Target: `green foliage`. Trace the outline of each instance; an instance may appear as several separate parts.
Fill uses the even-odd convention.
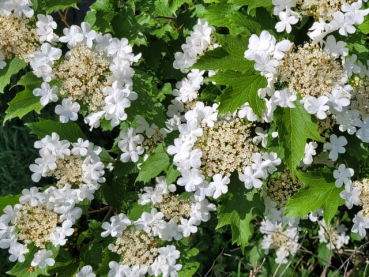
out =
[[[225,71],[218,73],[210,79],[218,84],[228,86],[217,99],[220,103],[219,109],[219,114],[226,114],[228,111],[232,113],[238,108],[240,108],[244,103],[248,102],[255,113],[260,116],[264,108],[265,104],[263,100],[259,98],[258,93],[258,89],[263,88],[267,86],[267,82],[266,78],[258,74],[249,71],[244,73],[233,71]]]
[[[243,72],[253,70],[254,66],[254,62],[248,60],[244,58],[244,53],[247,48],[249,36],[237,35],[217,35],[217,40],[223,46],[217,48],[212,51],[207,52],[197,60],[196,64],[192,67],[201,70],[231,70]]]
[[[274,120],[278,128],[278,134],[279,146],[284,149],[284,153],[285,157],[284,161],[285,163],[291,171],[292,176],[294,176],[295,168],[299,165],[301,160],[305,155],[305,146],[307,142],[307,139],[312,139],[321,142],[325,141],[320,137],[314,116],[308,113],[305,109],[302,103],[300,103],[298,98],[294,103],[296,107],[294,108],[285,108],[277,107],[274,113]]]
[[[40,121],[35,123],[30,123],[26,124],[31,130],[31,134],[35,134],[40,139],[44,138],[46,135],[50,135],[54,132],[58,134],[61,140],[67,140],[73,142],[77,142],[78,138],[86,139],[85,135],[80,128],[76,123],[70,121],[67,123],[56,122],[52,120],[47,120],[40,118]]]
[[[40,102],[40,97],[33,96],[33,92],[28,89],[25,89],[25,90],[17,94],[15,98],[9,103],[9,107],[6,112],[6,115],[4,119],[3,124],[4,124],[9,120],[16,117],[20,118],[20,119],[27,114],[32,111],[34,111],[39,114],[40,114],[41,109],[43,109],[43,107]]]
[[[44,8],[46,12],[48,14],[59,11],[59,10],[63,11],[68,8],[73,8],[78,9],[77,4],[83,1],[81,0],[45,0],[44,3]]]
[[[7,65],[2,69],[0,71],[0,93],[4,93],[4,89],[10,82],[10,78],[15,74],[26,67],[27,63],[17,57],[16,57],[10,61],[8,60],[6,61]]]
[[[14,206],[14,205],[19,203],[19,199],[21,195],[21,194],[17,195],[8,195],[5,197],[1,197],[0,200],[0,215],[4,214],[4,208],[9,205]]]
[[[232,243],[236,243],[243,248],[249,241],[249,239],[253,233],[253,226],[249,223],[253,215],[261,215],[264,211],[263,198],[260,190],[255,189],[251,190],[247,190],[236,174],[231,175],[231,181],[229,185],[227,197],[222,203],[218,211],[218,223],[215,229],[218,229],[226,225],[231,225],[232,229]],[[240,203],[247,203],[247,205],[240,205]]]
[[[166,170],[170,164],[169,159],[169,157],[165,149],[163,144],[160,144],[156,149],[154,154],[150,155],[148,159],[141,164],[141,169],[137,178],[137,181],[140,181],[147,182],[153,178],[159,175],[161,172]]]
[[[335,181],[332,170],[326,167],[322,169],[317,169],[314,171],[308,171],[305,173],[297,171],[297,176],[302,183],[306,185],[306,187],[299,190],[299,192],[290,198],[286,207],[286,214],[291,217],[295,217],[299,215],[303,218],[311,212],[323,207],[324,219],[328,227],[331,220],[335,214],[339,206],[343,205],[345,202],[339,195],[344,188],[337,188],[335,185]]]
[[[214,5],[210,5],[203,14],[203,18],[211,25],[226,27],[230,27],[230,22],[227,18],[226,16],[239,9],[241,7],[240,6],[223,3],[219,3],[221,4]]]

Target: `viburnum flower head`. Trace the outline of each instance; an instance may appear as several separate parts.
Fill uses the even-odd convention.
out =
[[[359,205],[360,203],[360,199],[359,197],[361,193],[361,188],[359,187],[354,187],[352,183],[353,182],[348,182],[345,186],[345,190],[344,190],[340,193],[340,197],[346,201],[346,205],[350,210],[353,206],[354,205]]]
[[[89,265],[85,266],[79,271],[79,273],[75,276],[78,277],[96,277],[96,276],[93,272],[93,268]]]
[[[365,216],[364,216],[362,211],[361,211],[356,214],[353,220],[354,224],[352,228],[352,232],[355,233],[359,233],[361,237],[365,237],[366,233],[366,229],[369,229],[369,218]]]
[[[215,190],[214,191],[213,197],[216,199],[221,195],[227,193],[228,191],[228,186],[226,186],[230,183],[230,179],[227,177],[222,178],[222,176],[221,174],[217,174],[213,176],[213,180],[210,184],[210,186],[213,186]]]
[[[261,74],[270,73],[276,74],[277,72],[275,68],[276,67],[279,65],[278,61],[273,59],[270,59],[270,55],[266,52],[263,52],[255,54],[254,58],[255,62],[254,69],[261,72],[263,73]]]
[[[289,90],[290,89],[286,88],[280,91],[275,91],[275,95],[274,93],[275,99],[275,103],[280,106],[283,107],[295,108],[295,106],[293,102],[297,99],[297,96],[295,95],[291,95]]]
[[[78,43],[83,41],[84,37],[82,33],[82,31],[80,27],[75,25],[73,25],[69,28],[65,28],[64,27],[63,32],[65,36],[63,36],[59,38],[60,42],[67,43],[68,43],[68,47],[72,48],[76,46]]]
[[[249,189],[254,188],[252,187],[259,188],[261,187],[263,182],[259,179],[262,178],[265,176],[264,172],[260,170],[254,171],[251,166],[247,166],[244,170],[244,174],[239,174],[239,179],[243,182],[244,182],[246,188]]]

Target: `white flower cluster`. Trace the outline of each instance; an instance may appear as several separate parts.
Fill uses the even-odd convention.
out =
[[[180,69],[183,73],[187,73],[189,68],[194,65],[198,57],[199,56],[203,55],[204,51],[208,50],[208,49],[212,44],[212,34],[215,28],[211,26],[205,20],[199,19],[197,24],[193,27],[193,31],[191,31],[190,36],[186,38],[186,43],[182,45],[183,52],[179,52],[175,53],[175,60],[172,66],[176,69]]]
[[[297,252],[299,244],[298,243],[298,228],[288,226],[284,228],[282,227],[282,223],[277,224],[272,222],[268,220],[263,220],[261,224],[260,231],[261,233],[265,234],[261,244],[267,255],[270,249],[275,249],[277,257],[275,260],[277,264],[282,263],[284,264],[288,262],[287,255],[293,255]]]
[[[71,189],[72,188],[68,185],[61,189],[58,189],[52,186],[48,188],[43,192],[39,192],[37,187],[32,187],[30,190],[24,189],[19,200],[20,204],[17,204],[13,207],[9,205],[4,208],[4,213],[0,218],[0,247],[4,249],[9,248],[10,260],[14,261],[25,262],[24,254],[29,252],[27,244],[34,242],[37,247],[44,248],[46,243],[51,242],[54,246],[65,245],[67,241],[67,237],[74,233],[72,226],[82,215],[82,209],[74,206],[80,202],[75,190]],[[31,265],[43,268],[54,264],[54,260],[50,257],[53,252],[42,249],[35,254]]]
[[[104,222],[102,227],[105,231],[100,235],[103,237],[111,236],[117,238],[116,244],[111,244],[107,247],[112,251],[122,255],[123,259],[122,263],[112,262],[109,263],[110,271],[108,277],[118,277],[122,276],[139,277],[147,273],[150,275],[158,276],[160,275],[178,277],[177,271],[181,269],[182,265],[175,263],[181,253],[174,247],[176,246],[168,245],[166,247],[156,248],[155,245],[159,242],[153,237],[158,237],[163,240],[170,241],[174,238],[177,240],[182,237],[176,229],[176,224],[172,221],[168,223],[162,220],[163,214],[152,209],[151,213],[144,212],[139,220],[133,222],[126,217],[123,213],[110,218],[111,223]]]
[[[5,0],[0,3],[0,15],[3,16],[8,16],[13,13],[16,17],[22,17],[22,15],[24,15],[29,18],[33,17],[34,13],[34,10],[30,7],[34,4],[29,0],[25,0],[21,1],[17,0]]]
[[[215,211],[215,205],[209,202],[205,197],[206,193],[213,189],[217,192],[213,193],[217,196],[228,191],[227,184],[230,182],[228,178],[221,179],[220,175],[214,178],[219,182],[210,183],[207,187],[204,186],[199,188],[196,193],[187,200],[177,200],[179,198],[170,194],[176,190],[176,186],[173,184],[167,185],[165,176],[157,177],[156,180],[156,184],[155,188],[151,187],[146,187],[143,189],[145,193],[139,195],[139,199],[138,203],[141,205],[152,204],[160,209],[159,213],[161,217],[170,220],[167,226],[171,226],[173,229],[174,238],[179,239],[182,237],[189,237],[191,233],[195,233],[199,230],[196,226],[210,219],[210,211]],[[159,232],[159,237],[162,238],[167,237]],[[176,225],[180,220],[180,225]],[[160,203],[164,203],[163,207]],[[182,231],[182,235],[178,234]]]
[[[308,34],[311,39],[313,39],[314,43],[319,42],[328,34],[338,30],[341,35],[346,36],[355,33],[356,29],[353,25],[359,25],[363,23],[364,17],[369,13],[369,9],[361,10],[362,4],[362,0],[354,1],[348,1],[344,0],[340,1],[334,0],[328,2],[324,0],[273,0],[273,4],[275,5],[274,12],[275,15],[279,16],[280,22],[277,23],[275,27],[278,32],[283,32],[285,29],[289,34],[292,30],[291,26],[297,23],[304,16],[314,16],[317,20],[309,30],[312,30]],[[350,4],[346,2],[352,2]],[[298,11],[299,8],[301,12]]]
[[[100,160],[99,155],[102,149],[87,140],[80,139],[75,143],[71,143],[66,140],[60,140],[59,134],[54,133],[50,136],[48,135],[39,141],[35,141],[35,148],[41,149],[39,152],[41,157],[35,160],[36,164],[30,165],[30,169],[33,173],[32,178],[33,182],[37,182],[43,177],[50,176],[54,176],[59,179],[58,187],[69,187],[76,184],[79,188],[74,190],[80,202],[86,198],[92,201],[94,192],[100,187],[100,183],[105,183],[104,172],[104,165]],[[72,150],[69,149],[72,144]]]
[[[325,221],[319,221],[319,228],[320,226],[318,233],[319,237],[319,241],[322,243],[327,243],[327,248],[331,250],[336,249],[341,249],[344,245],[348,244],[350,237],[346,235],[347,228],[343,225],[339,224],[335,227],[329,226],[331,227],[327,228]]]
[[[178,127],[180,134],[179,138],[174,140],[174,145],[168,147],[167,151],[170,155],[174,155],[173,160],[178,169],[181,173],[181,178],[178,179],[177,185],[181,186],[185,186],[185,190],[189,192],[195,192],[194,197],[197,201],[203,200],[206,196],[219,197],[221,191],[225,191],[222,187],[229,182],[229,178],[223,174],[217,174],[213,176],[213,182],[206,181],[204,176],[200,170],[200,168],[203,163],[201,159],[203,155],[202,150],[197,147],[196,143],[203,134],[203,127],[208,129],[212,128],[217,120],[217,106],[215,103],[212,107],[206,106],[201,102],[197,102],[195,108],[189,111],[185,115],[186,123],[182,124]],[[240,180],[245,183],[245,187],[249,189],[254,187],[259,189],[263,182],[259,179],[266,179],[268,174],[276,171],[276,166],[280,164],[281,160],[277,157],[276,153],[271,152],[270,154],[266,153],[253,153],[251,159],[250,165],[244,165],[244,173],[239,175]],[[265,134],[261,127],[260,134],[256,139],[255,142],[259,143],[263,141],[266,146]]]
[[[130,128],[126,131],[122,131],[120,134],[120,141],[118,142],[118,146],[123,152],[120,157],[120,160],[125,163],[130,161],[137,162],[140,156],[147,150],[147,152],[144,157],[144,161],[148,158],[150,153],[155,149],[156,145],[162,141],[167,134],[161,134],[158,128],[155,124],[150,125],[143,117],[139,117],[135,123],[141,124],[136,128]]]
[[[60,37],[59,41],[67,44],[70,50],[66,55],[66,60],[54,67],[54,63],[61,58],[61,50],[50,46],[48,43],[43,44],[40,52],[35,53],[31,63],[35,75],[44,79],[43,88],[34,90],[35,96],[41,96],[41,104],[46,105],[49,100],[56,101],[56,87],[51,88],[48,84],[51,80],[56,79],[62,82],[62,94],[68,93],[68,99],[64,99],[61,105],[57,106],[55,112],[60,115],[61,122],[65,123],[71,120],[77,120],[80,105],[72,102],[74,100],[79,100],[90,106],[92,112],[85,118],[85,122],[90,125],[92,129],[100,126],[100,120],[103,116],[110,121],[112,126],[117,126],[119,122],[127,119],[126,108],[130,107],[132,101],[137,99],[137,94],[132,90],[134,70],[130,67],[141,58],[141,53],[135,56],[132,52],[132,47],[126,38],[118,39],[113,37],[109,34],[102,34],[91,29],[90,23],[82,22],[81,27],[74,25],[63,30],[64,36]],[[48,18],[40,18],[38,24],[43,36],[47,36],[49,41],[54,41],[58,38],[49,38],[54,25]]]

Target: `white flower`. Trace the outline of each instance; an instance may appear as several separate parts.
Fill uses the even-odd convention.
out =
[[[307,34],[312,39],[320,38],[321,40],[327,34],[322,32],[325,30],[327,31],[331,28],[330,27],[325,21],[323,18],[319,18],[319,21],[313,23],[312,27],[309,30],[313,31]]]
[[[197,139],[197,137],[201,137],[203,134],[203,130],[202,128],[198,128],[198,125],[196,120],[190,120],[192,121],[188,121],[187,124],[182,124],[178,126],[178,129],[180,133],[180,137],[178,138],[182,139],[187,142],[192,143],[196,141]]]
[[[71,152],[74,154],[72,155],[77,155],[86,156],[88,151],[87,149],[89,146],[89,141],[87,140],[83,141],[82,137],[77,140],[77,143],[72,143],[73,148]]]
[[[159,257],[155,259],[154,263],[153,263],[149,266],[148,271],[149,275],[160,276],[158,275],[163,274],[163,277],[166,273],[167,275],[169,270],[169,266],[166,261],[166,260],[160,257]]]
[[[342,112],[344,107],[348,106],[350,104],[350,100],[346,98],[342,97],[341,92],[340,90],[333,89],[332,94],[327,94],[328,98],[329,98],[328,105],[332,106],[336,111]]]
[[[140,134],[136,135],[136,130],[133,128],[129,128],[127,132],[122,131],[120,134],[121,141],[119,141],[118,145],[119,147],[122,151],[135,148],[138,145],[136,144],[140,144],[144,141],[144,137]]]
[[[107,222],[103,222],[102,228],[106,230],[107,231],[102,232],[101,235],[102,237],[106,237],[110,234],[113,237],[118,237],[122,236],[122,232],[130,225],[131,225],[131,222],[126,215],[122,214],[117,215],[119,216],[114,216],[110,218],[111,224]]]
[[[277,15],[282,11],[286,9],[289,9],[293,7],[296,7],[296,0],[272,0],[273,5],[275,6],[274,9],[274,15]]]
[[[175,261],[180,257],[180,253],[177,249],[176,251],[176,247],[172,245],[167,245],[166,247],[162,247],[158,249],[158,251],[160,255],[160,257],[167,260],[169,265],[173,265],[177,262]]]
[[[3,53],[0,51],[0,69],[2,69],[6,66],[6,62],[4,62],[5,57]]]
[[[311,114],[316,114],[316,116],[320,119],[325,119],[327,116],[325,112],[326,111],[330,108],[329,107],[328,105],[324,105],[329,101],[328,97],[324,96],[320,96],[318,99],[314,97],[310,96],[306,102],[305,102],[304,106],[307,112]]]
[[[264,147],[265,148],[267,144],[268,132],[268,130],[262,130],[264,129],[260,127],[256,127],[255,130],[256,135],[258,135],[253,138],[253,141],[256,145],[260,143],[261,141],[262,147]]]
[[[84,37],[84,41],[85,41],[87,46],[91,48],[93,45],[93,40],[96,39],[97,35],[97,33],[95,30],[91,30],[91,26],[90,24],[86,22],[82,22],[81,25],[82,32]]]
[[[317,148],[318,144],[315,142],[310,142],[306,144],[305,149],[305,157],[303,159],[304,164],[307,165],[311,164],[313,161],[313,156],[317,154],[316,153],[315,149]]]
[[[271,59],[269,54],[265,52],[261,52],[263,53],[259,53],[255,54],[254,58],[255,62],[254,69],[263,73],[266,72],[277,74],[275,67],[277,67],[279,64],[277,60]]]
[[[250,103],[245,103],[245,104],[241,106],[240,110],[238,111],[238,115],[241,119],[242,118],[246,117],[248,121],[254,121],[258,120],[258,117],[253,111],[249,104]]]
[[[196,191],[198,185],[199,185],[203,182],[204,178],[202,174],[196,169],[193,168],[189,170],[185,169],[181,171],[182,175],[177,181],[177,184],[180,186],[185,186],[185,190],[189,192],[192,191]]]
[[[350,177],[352,177],[354,174],[354,170],[351,168],[346,168],[345,164],[341,164],[338,168],[338,169],[333,172],[333,175],[336,180],[335,183],[336,187],[340,187],[344,184],[351,182]]]
[[[205,199],[199,202],[194,202],[191,206],[191,216],[204,222],[208,221],[210,218],[210,211],[214,211],[216,210],[216,206],[208,201],[209,200]],[[195,199],[191,197],[192,201],[193,200]]]
[[[239,174],[239,178],[241,181],[245,183],[245,187],[248,189],[250,189],[254,187],[256,188],[260,188],[261,187],[263,182],[259,179],[264,177],[264,173],[260,170],[257,170],[255,173],[253,170],[251,167],[252,166],[247,166],[244,170],[244,174]]]
[[[17,204],[15,206],[14,204],[14,209],[11,205],[7,205],[3,210],[4,214],[0,216],[0,222],[7,224],[10,222],[13,224],[14,224],[17,217],[21,215],[19,211],[22,206],[23,205]]]
[[[43,82],[41,86],[41,90],[40,88],[37,88],[33,90],[33,94],[36,96],[41,96],[41,97],[40,101],[43,106],[46,106],[49,102],[49,100],[55,102],[58,100],[57,91],[58,93],[58,88],[57,86],[53,86],[51,89],[50,86],[47,82]]]
[[[274,48],[276,40],[275,39],[268,31],[262,31],[260,35],[260,39],[256,34],[251,35],[250,39],[249,40],[248,50],[246,51],[244,55],[246,59],[250,60],[254,60],[257,53],[261,53],[269,50]]]
[[[348,48],[344,47],[348,44],[346,42],[340,41],[336,42],[335,36],[331,35],[327,37],[326,41],[326,45],[324,49],[328,52],[332,54],[333,56],[337,58],[341,55],[342,56],[347,56],[349,51]]]
[[[75,25],[73,25],[69,28],[71,29],[65,28],[64,28],[63,32],[65,36],[60,37],[59,40],[64,43],[68,43],[68,47],[72,48],[76,46],[77,44],[78,43],[84,40],[84,35],[83,37],[82,31],[80,27]]]
[[[155,131],[158,127],[154,124],[151,125],[151,128],[148,122],[142,117],[139,117],[136,122],[140,124],[141,125],[137,127],[136,130],[137,133],[145,133],[149,137],[150,137],[155,134]]]
[[[355,233],[359,233],[361,237],[365,237],[366,233],[366,229],[368,229],[369,227],[369,218],[365,216],[364,217],[362,210],[355,215],[355,216],[353,220],[354,224],[352,228],[352,232]]]
[[[108,274],[108,277],[123,277],[130,276],[131,269],[130,268],[128,265],[123,265],[118,263],[114,261],[110,261],[112,262],[109,262],[109,266],[110,270]]]
[[[290,9],[287,9],[286,12],[280,12],[279,14],[280,22],[277,23],[275,27],[277,31],[278,32],[282,32],[285,30],[288,32],[286,33],[290,33],[292,29],[291,24],[293,25],[297,23],[299,20],[298,18],[294,16],[295,15],[290,16]]]
[[[224,177],[222,180],[222,176],[221,174],[217,174],[213,176],[213,182],[209,183],[211,184],[209,185],[214,187],[214,192],[213,196],[216,200],[220,195],[227,193],[228,191],[228,186],[226,186],[230,183],[230,179],[228,177]]]
[[[362,1],[360,0],[356,2],[355,2],[350,5],[346,3],[343,4],[341,10],[346,13],[345,15],[352,17],[354,20],[356,22],[354,23],[359,25],[363,23],[364,19],[364,16],[368,15],[369,11],[369,9],[361,10],[362,5]],[[365,0],[363,1],[367,2]]]
[[[78,115],[77,114],[80,109],[80,105],[76,102],[73,103],[70,99],[63,99],[62,104],[63,105],[57,105],[55,109],[55,113],[59,115],[60,115],[60,122],[65,123],[66,123],[70,120],[75,121],[78,119]]]
[[[286,88],[281,91],[275,91],[275,95],[274,93],[275,99],[274,103],[280,106],[283,107],[295,108],[295,106],[293,102],[297,99],[297,96],[295,95],[290,95],[290,92],[288,88]]]
[[[31,206],[37,206],[37,205],[42,203],[45,197],[45,196],[43,193],[39,192],[37,187],[33,187],[29,189],[31,190],[25,189],[22,192],[23,194],[24,195],[19,198],[19,202],[22,204],[30,203]]]
[[[37,266],[40,268],[44,268],[47,266],[52,266],[55,264],[55,260],[53,258],[49,258],[53,255],[53,252],[51,250],[41,249],[43,250],[39,250],[34,256],[34,258],[31,263],[31,266]]]
[[[29,7],[33,5],[33,4],[31,1],[27,0],[15,0],[7,2],[10,4],[12,11],[14,8],[14,15],[17,17],[21,17],[23,12],[23,14],[27,17],[30,18],[34,15],[34,10]],[[6,3],[5,6],[6,8]]]
[[[85,120],[84,120],[87,125],[88,123],[90,127],[91,126],[90,130],[91,132],[93,128],[98,128],[100,125],[100,121],[101,117],[105,114],[105,111],[99,111],[101,112],[92,113],[85,117]]]
[[[93,272],[93,268],[89,265],[85,266],[81,269],[81,271],[75,276],[78,277],[96,277],[96,276]]]
[[[183,218],[182,220],[181,218],[181,225],[178,225],[178,231],[182,232],[184,237],[188,237],[192,234],[190,233],[196,233],[198,229],[195,225],[197,220],[194,218],[192,217],[188,220]]]
[[[340,136],[338,139],[334,133],[330,138],[330,142],[324,144],[323,148],[325,149],[323,150],[330,150],[329,157],[332,161],[336,161],[338,158],[338,154],[341,153],[345,153],[346,151],[344,147],[346,144],[347,146],[347,140],[344,136]]]
[[[284,52],[286,52],[291,49],[292,43],[288,40],[283,40],[281,41],[275,45],[275,48],[272,54],[274,59],[281,60],[284,56]]]
[[[10,261],[14,262],[17,260],[22,263],[26,260],[25,259],[24,254],[27,254],[29,251],[25,245],[16,242],[10,245],[9,253],[12,255],[9,258]]]
[[[339,125],[339,129],[342,133],[343,132],[347,131],[350,135],[354,134],[356,131],[355,123],[359,116],[359,112],[355,110],[348,110],[341,113],[337,114],[336,120]]]
[[[346,205],[350,210],[353,206],[354,205],[359,205],[360,203],[360,199],[359,197],[361,193],[361,188],[359,187],[353,187],[352,183],[350,182],[348,182],[345,186],[345,190],[343,190],[340,194],[341,198],[345,200],[346,200]]]
[[[335,29],[339,29],[339,33],[344,36],[355,33],[356,28],[353,25],[355,24],[355,20],[353,16],[349,14],[345,14],[345,16],[342,12],[338,11],[333,14],[334,19],[332,20],[330,25]]]
[[[354,54],[350,57],[352,58],[346,58],[344,65],[345,70],[346,69],[349,78],[350,77],[351,77],[353,73],[359,73],[360,71],[360,67],[357,65],[355,65],[356,60],[357,62],[357,58],[356,54]]]

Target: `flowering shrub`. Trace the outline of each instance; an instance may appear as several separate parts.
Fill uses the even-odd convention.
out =
[[[0,88],[2,92],[17,72],[16,85],[25,87],[9,102],[3,124],[33,112],[40,114],[39,121],[26,124],[38,139],[33,146],[40,154],[29,168],[35,186],[0,199],[0,248],[9,250],[9,260],[17,263],[7,274],[14,276],[140,277],[145,276],[182,277],[200,275],[198,257],[208,254],[199,252],[191,241],[218,233],[227,233],[231,236],[230,253],[221,252],[205,275],[216,273],[221,276],[350,276],[356,273],[365,276],[369,258],[367,230],[369,226],[369,128],[368,63],[369,5],[365,0],[324,1],[320,0],[96,0],[82,22],[68,23],[68,12],[76,8],[80,0],[5,0],[0,3]],[[223,266],[223,257],[238,261],[238,268]]]

